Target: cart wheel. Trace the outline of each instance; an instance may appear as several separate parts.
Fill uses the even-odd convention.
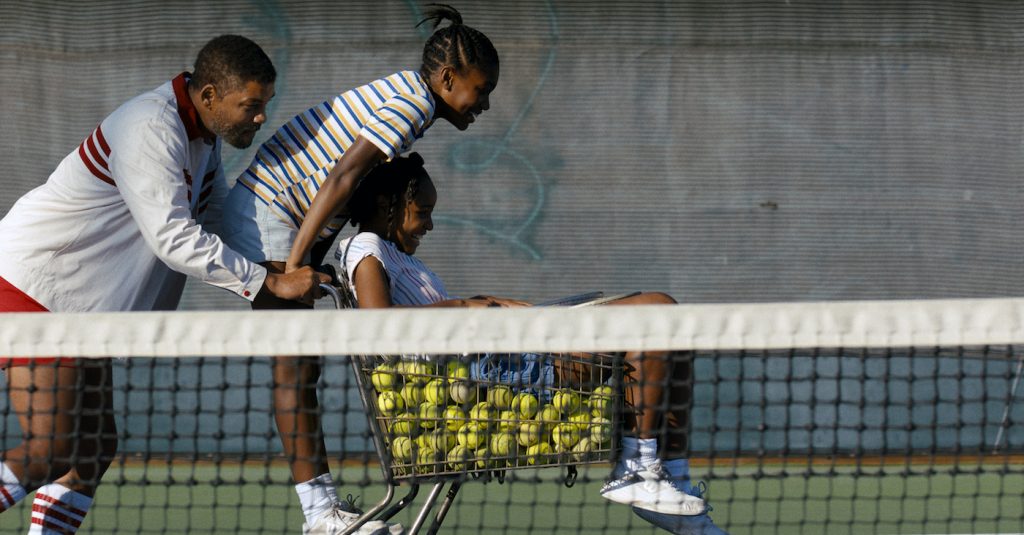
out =
[[[575,466],[571,465],[567,467],[567,471],[566,475],[564,479],[564,484],[567,488],[571,488],[575,485],[578,476],[578,472]]]
[[[496,480],[497,480],[499,484],[503,484],[505,481],[505,471],[501,470],[494,472]]]

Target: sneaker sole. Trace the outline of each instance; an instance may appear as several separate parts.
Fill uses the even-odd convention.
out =
[[[634,492],[630,492],[626,489],[614,489],[600,493],[604,498],[617,503],[655,512],[671,515],[693,516],[703,514],[706,510],[706,501],[690,496],[680,503],[663,501],[651,502],[636,497]]]

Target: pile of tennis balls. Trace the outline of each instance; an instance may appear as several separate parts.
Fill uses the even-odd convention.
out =
[[[516,392],[511,386],[471,381],[469,365],[461,360],[436,363],[418,360],[379,363],[369,374],[376,395],[377,410],[393,460],[393,468],[400,474],[416,473],[422,475],[450,472],[486,471],[522,466],[535,466],[567,461],[582,462],[608,459],[609,445],[612,435],[612,411],[617,402],[614,390],[605,384],[596,388],[588,396],[568,389],[558,389],[551,392],[550,403],[543,404],[533,392],[524,391]]]

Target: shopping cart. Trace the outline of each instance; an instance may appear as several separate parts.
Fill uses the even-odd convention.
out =
[[[432,486],[407,533],[419,534],[443,492],[443,498],[426,533],[436,534],[465,481],[503,482],[509,470],[555,468],[562,469],[561,482],[570,488],[575,483],[579,464],[611,462],[617,446],[622,394],[622,360],[618,354],[592,353],[558,354],[409,355],[401,356],[364,355],[351,357],[355,379],[387,487],[384,497],[344,533],[351,533],[371,519],[386,521],[412,504],[423,484]],[[544,306],[587,306],[623,297],[591,293],[548,302]],[[350,297],[327,285],[321,286],[340,309],[352,304]],[[409,485],[409,491],[392,505],[398,485]]]

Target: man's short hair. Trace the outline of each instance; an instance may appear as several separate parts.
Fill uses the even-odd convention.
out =
[[[201,49],[196,58],[192,80],[193,87],[202,87],[210,83],[224,91],[230,91],[239,88],[247,82],[253,81],[263,84],[273,83],[276,78],[276,71],[270,59],[258,44],[247,38],[236,35],[222,35],[211,40]]]

